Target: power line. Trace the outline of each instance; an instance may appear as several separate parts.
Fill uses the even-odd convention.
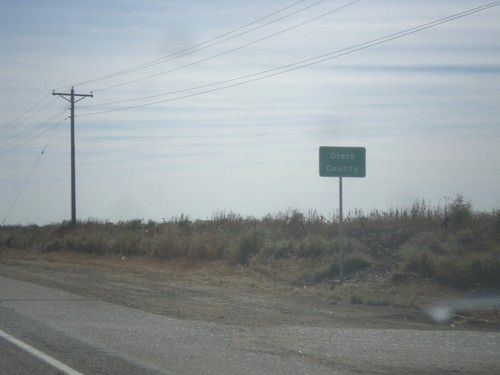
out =
[[[38,138],[49,131],[51,128],[41,131],[44,127],[48,125],[52,121],[63,114],[68,110],[68,107],[65,107],[62,112],[57,113],[41,123],[34,126],[30,129],[28,129],[21,133],[17,134],[15,138],[11,139],[9,143],[6,143],[1,147],[5,149],[0,151],[0,155],[4,154],[8,152],[32,141]],[[38,132],[40,133],[30,138],[29,137],[33,134]],[[26,141],[22,141],[27,138],[28,138]]]
[[[25,188],[33,173],[37,167],[46,150],[56,131],[58,127],[65,119],[61,119],[53,128],[52,127],[53,131],[50,136],[40,154],[34,164],[32,168],[24,182],[21,188],[18,192],[14,200],[8,210],[1,224],[1,225],[5,225],[4,224],[11,212]]]
[[[265,16],[244,25],[200,43],[161,58],[113,73],[85,81],[74,84],[73,87],[105,80],[147,68],[185,55],[191,53],[197,52],[228,40],[228,39],[206,46],[205,45],[244,29],[260,22],[275,15],[283,12],[305,1],[306,0],[300,0]],[[250,32],[267,25],[267,24],[261,26],[238,35],[238,36]],[[309,8],[327,0],[322,0],[306,8]],[[57,88],[58,90],[69,86],[70,85]],[[291,14],[293,15],[303,10],[300,10]],[[199,48],[203,46],[206,47]]]
[[[153,102],[126,107],[87,113],[79,116],[89,116],[138,108],[184,99],[230,88],[272,77],[303,68],[350,54],[382,44],[455,20],[500,5],[500,1],[496,1],[479,7],[474,8],[443,18],[418,26],[346,48],[304,60],[268,70],[214,83],[187,89],[175,91],[157,95],[108,103],[100,104],[105,105],[118,104],[126,102],[150,99],[154,97],[165,96],[186,92],[246,79],[245,81],[229,84],[219,87],[177,97]]]
[[[356,0],[305,21],[280,31],[264,37],[245,44],[220,53],[215,55],[186,64],[179,67],[144,77],[113,85],[93,90],[95,92],[102,91],[138,82],[170,73],[205,62],[224,55],[234,52],[255,44],[292,30],[331,14],[343,9],[356,3],[362,0]],[[293,13],[282,17],[257,28],[261,28],[262,27],[283,19],[293,14],[295,14],[325,1],[325,0],[320,1]],[[256,28],[240,34],[239,34],[223,40],[217,43],[210,45],[205,48],[215,45],[242,35],[253,30],[258,29]],[[184,56],[184,54],[175,57]]]
[[[55,101],[54,99],[46,105],[43,107],[39,109],[28,117],[21,120],[24,116],[25,116],[35,108],[44,100],[50,95],[50,93],[45,95],[42,98],[14,120],[9,123],[5,124],[1,130],[0,128],[0,134],[2,134],[8,131],[14,127],[15,126],[20,125],[24,123],[29,120],[48,107]]]
[[[4,149],[0,151],[0,155],[3,155],[24,145],[31,142],[45,134],[49,132],[53,127],[49,127],[42,131],[43,128],[56,118],[64,114],[69,108],[65,108],[62,112],[56,113],[56,114],[35,127],[21,137],[11,141],[11,142],[6,144],[2,146]],[[29,139],[28,137],[36,132],[40,132]]]

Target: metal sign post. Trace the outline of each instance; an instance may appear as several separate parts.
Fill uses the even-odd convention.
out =
[[[342,181],[343,177],[366,177],[366,149],[363,147],[328,147],[322,146],[319,150],[319,173],[321,177],[339,177],[339,230],[340,264],[340,282],[344,281],[344,252],[343,229],[343,190]]]
[[[343,206],[342,183],[342,177],[339,177],[339,233],[340,261],[340,281],[342,282],[344,279],[343,265],[344,263],[344,254],[343,227]]]

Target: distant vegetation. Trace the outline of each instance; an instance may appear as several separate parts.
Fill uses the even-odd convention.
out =
[[[0,226],[0,250],[8,251],[32,249],[43,252],[71,251],[98,255],[113,254],[124,256],[146,256],[161,260],[180,259],[198,261],[220,261],[236,266],[250,268],[269,277],[299,285],[327,282],[339,278],[338,235],[338,224],[313,211],[304,214],[295,209],[257,219],[224,212],[217,213],[209,220],[193,220],[184,215],[162,223],[134,220],[117,223],[95,221],[79,222],[75,229],[68,223],[41,226]],[[431,205],[424,201],[416,201],[410,207],[380,212],[376,210],[368,214],[359,211],[349,214],[345,220],[345,257],[344,271],[347,279],[381,271],[390,276],[395,283],[413,275],[459,289],[478,288],[494,289],[500,287],[500,211],[475,212],[468,201],[459,195],[443,207]]]

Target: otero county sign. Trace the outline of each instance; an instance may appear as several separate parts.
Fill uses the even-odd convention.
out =
[[[319,148],[319,173],[321,177],[366,177],[366,149],[363,147],[331,147],[323,146]]]
[[[343,200],[342,183],[343,177],[366,177],[366,149],[363,147],[329,147],[323,146],[319,148],[319,173],[321,177],[339,177],[339,237],[340,259],[340,282],[344,281],[344,265],[343,226]]]

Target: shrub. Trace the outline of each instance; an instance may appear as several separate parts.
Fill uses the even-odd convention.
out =
[[[288,279],[318,282],[339,277],[338,242],[338,223],[333,216],[328,219],[312,210],[306,215],[296,210],[290,209],[273,215],[269,214],[259,220],[225,212],[215,213],[211,220],[193,220],[185,215],[158,223],[152,221],[132,220],[113,224],[92,219],[86,222],[79,222],[75,228],[68,222],[41,227],[35,226],[0,226],[0,249],[9,251],[18,249],[55,250],[69,250],[97,254],[147,255],[159,259],[181,258],[207,260],[223,260],[231,264],[251,265],[264,272],[286,268]],[[495,287],[499,285],[500,264],[500,210],[484,213],[473,213],[471,203],[458,195],[444,210],[439,206],[432,208],[426,200],[417,201],[410,207],[383,212],[376,210],[366,215],[358,209],[347,214],[344,225],[345,276],[360,271],[374,264],[387,266],[402,273],[406,271],[464,288],[478,284]],[[445,212],[449,218],[449,232],[443,232],[441,226]]]
[[[126,232],[121,233],[114,238],[113,244],[110,249],[112,253],[126,255],[137,255],[141,254],[141,244],[142,238],[141,234],[128,231],[124,231]]]
[[[355,294],[352,294],[349,302],[352,304],[363,304],[363,298]]]
[[[449,213],[448,214],[452,228],[456,230],[464,228],[468,224],[469,224],[472,218],[472,204],[464,199],[463,195],[459,194],[457,196],[451,204],[448,209]]]
[[[364,269],[370,266],[372,262],[368,255],[362,254],[355,254],[353,255],[349,255],[345,258],[344,263],[344,274],[347,275]]]
[[[295,250],[294,249],[293,241],[287,240],[279,240],[274,242],[270,241],[265,242],[264,247],[262,251],[262,258],[271,258],[276,260],[280,259],[284,259],[289,257],[294,254]]]
[[[404,271],[410,271],[426,277],[430,277],[455,287],[466,288],[478,285],[493,287],[500,285],[500,255],[498,245],[487,244],[486,240],[475,234],[470,229],[466,228],[459,231],[454,235],[441,239],[431,233],[423,234],[414,238],[401,248],[402,262]]]
[[[313,271],[311,275],[305,277],[306,281],[315,283],[327,280],[340,279],[340,261],[336,255],[334,258],[330,260],[327,264],[315,271]],[[344,260],[343,270],[344,272],[344,277],[346,277],[353,273],[364,269],[370,266],[372,262],[368,256],[364,254],[355,254],[353,255],[347,255]]]
[[[324,266],[313,272],[310,276],[306,276],[305,281],[315,283],[321,282],[328,279],[332,280],[340,277],[339,276],[340,264],[338,259],[334,259],[329,264]]]
[[[440,280],[460,288],[465,288],[481,286],[494,287],[500,285],[500,260],[489,257],[480,256],[477,254],[469,254],[469,255],[458,259],[448,258],[439,259],[436,268],[436,277]]]
[[[323,257],[331,252],[332,242],[318,236],[314,235],[309,235],[296,242],[296,246],[290,245],[291,249],[295,248],[293,251],[297,256],[305,258],[318,258]]]
[[[402,251],[403,268],[407,271],[414,272],[428,277],[433,276],[434,272],[435,262],[435,257],[432,251],[428,249],[423,248],[419,248],[412,246],[405,246]]]
[[[488,256],[490,257],[479,258],[473,259],[469,267],[469,273],[471,280],[485,286],[500,287],[500,258],[498,257]]]
[[[262,243],[261,239],[259,235],[256,231],[250,231],[243,235],[240,239],[235,252],[233,256],[233,264],[248,265],[251,257],[257,253],[260,250]]]

